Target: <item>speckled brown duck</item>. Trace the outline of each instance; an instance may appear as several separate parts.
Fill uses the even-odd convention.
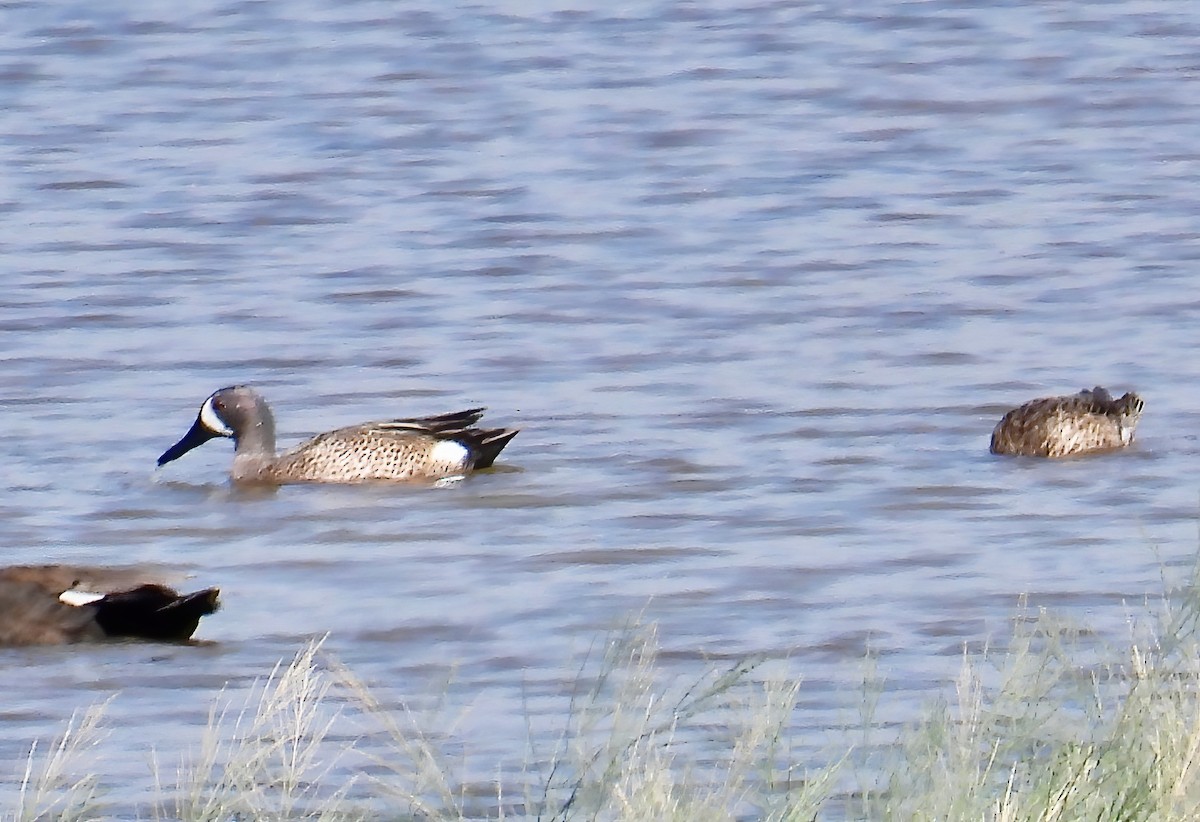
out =
[[[235,482],[284,483],[353,483],[377,480],[437,479],[462,476],[470,471],[490,467],[518,429],[485,429],[473,427],[483,415],[483,407],[436,416],[363,423],[322,433],[277,457],[273,414],[261,394],[247,386],[233,386],[217,390],[202,403],[196,420],[185,436],[157,459],[160,467],[215,437],[233,438],[235,447],[231,476]]]
[[[1036,399],[1006,413],[993,431],[989,450],[995,454],[1037,456],[1054,458],[1120,448],[1131,444],[1143,407],[1143,400],[1135,393],[1129,392],[1116,399],[1104,388],[1098,386],[1072,395]]]
[[[118,639],[136,639],[182,643],[192,636],[201,618],[217,610],[219,591],[213,588],[182,595],[143,571],[56,565],[0,567],[0,646],[17,646],[95,642]]]

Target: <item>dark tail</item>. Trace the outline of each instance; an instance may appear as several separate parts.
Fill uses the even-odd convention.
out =
[[[109,637],[132,637],[161,641],[186,641],[194,633],[201,618],[216,611],[219,606],[219,590],[214,588],[183,595],[163,586],[146,584],[124,592],[110,594],[88,606],[96,609],[96,621]]]
[[[486,408],[480,407],[435,416],[399,419],[373,424],[386,429],[404,429],[433,435],[439,438],[457,441],[467,446],[472,452],[474,469],[490,468],[502,450],[519,431],[518,429],[478,429],[472,427],[482,416]]]
[[[465,440],[475,454],[473,468],[478,469],[484,469],[492,466],[495,460],[511,439],[519,433],[519,429],[475,429],[469,431],[465,431],[460,439]],[[469,440],[466,435],[471,435]]]

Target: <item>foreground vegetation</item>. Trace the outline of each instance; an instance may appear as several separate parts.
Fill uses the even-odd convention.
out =
[[[421,819],[807,820],[833,818],[896,820],[1200,820],[1200,648],[1197,644],[1195,586],[1145,612],[1122,650],[1107,649],[1043,613],[1022,612],[1004,649],[966,656],[953,696],[933,706],[918,723],[886,738],[849,741],[820,762],[800,761],[786,743],[799,683],[765,681],[753,662],[713,671],[685,688],[662,683],[653,629],[626,630],[581,668],[560,736],[550,751],[530,758],[514,775],[505,770],[486,794],[459,781],[438,737],[404,708],[385,707],[350,673],[325,657],[317,641],[275,671],[236,711],[227,700],[214,706],[202,746],[177,766],[155,762],[159,796],[139,816],[171,820],[412,818]],[[31,752],[15,819],[103,819],[105,800],[91,769],[104,755],[101,706],[74,720],[54,745]],[[867,694],[863,723],[868,729],[875,696]]]

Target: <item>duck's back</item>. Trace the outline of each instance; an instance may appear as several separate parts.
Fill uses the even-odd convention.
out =
[[[215,588],[181,595],[157,582],[171,575],[140,568],[100,568],[87,566],[43,565],[0,567],[0,646],[51,645],[96,642],[114,638],[135,638],[174,641],[186,641],[196,629],[200,618],[217,610],[219,592]],[[66,591],[84,596],[83,603],[69,604],[61,599]]]
[[[40,583],[13,579],[0,579],[0,646],[49,645],[68,644],[85,641],[101,641],[106,635],[94,619],[94,613],[89,609],[75,607],[63,604]]]
[[[319,435],[274,459],[261,477],[269,482],[360,482],[376,480],[436,479],[460,475],[473,469],[489,467],[502,449],[518,432],[514,429],[485,429],[472,427],[484,410],[479,408],[438,416],[367,423],[334,430]]]
[[[1103,389],[1098,388],[1067,396],[1036,399],[1006,413],[993,431],[990,447],[992,453],[1056,458],[1076,454],[1123,447],[1132,439],[1132,423],[1124,420],[1117,402]]]

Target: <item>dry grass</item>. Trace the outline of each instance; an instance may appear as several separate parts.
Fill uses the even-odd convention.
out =
[[[182,759],[174,779],[159,778],[159,797],[141,814],[175,820],[391,819],[684,820],[814,820],[824,816],[887,820],[985,820],[989,822],[1073,822],[1077,820],[1200,820],[1200,649],[1195,640],[1199,612],[1192,586],[1180,602],[1156,608],[1157,619],[1131,623],[1131,642],[1123,653],[1099,648],[1092,639],[1039,612],[1019,618],[1006,652],[966,656],[952,698],[937,704],[897,742],[880,745],[846,743],[828,762],[799,763],[787,744],[799,683],[764,680],[755,661],[710,670],[684,687],[663,677],[653,628],[633,628],[613,635],[578,668],[561,732],[540,751],[534,743],[517,772],[500,764],[492,798],[471,789],[444,750],[453,732],[403,706],[386,708],[365,684],[322,654],[320,641],[305,647],[288,666],[279,665],[236,711],[227,697],[216,701],[200,750]],[[49,750],[32,750],[14,819],[97,819],[99,803],[93,767],[101,755],[100,707],[75,720]],[[853,761],[863,783],[857,790],[845,783]],[[372,774],[348,785],[346,776],[365,765]],[[867,692],[863,711],[869,715],[873,697]]]
[[[315,641],[301,650],[287,667],[277,664],[265,682],[253,689],[235,715],[228,699],[219,699],[213,706],[199,753],[182,762],[173,785],[164,785],[160,769],[155,768],[161,796],[156,805],[156,818],[173,820],[288,819],[341,819],[355,815],[342,807],[344,798],[353,785],[343,777],[330,778],[343,752],[325,743],[327,735],[339,720],[339,712],[329,709],[327,697],[335,682],[319,667],[317,659],[323,640]]]
[[[1009,651],[965,659],[952,702],[937,705],[905,735],[898,753],[887,763],[883,790],[867,797],[863,809],[864,818],[887,820],[990,820],[997,822],[1071,822],[1075,820],[1144,820],[1189,822],[1200,818],[1200,647],[1196,640],[1197,598],[1191,585],[1176,604],[1168,601],[1139,621],[1130,619],[1131,641],[1125,653],[1097,648],[1088,636],[1043,613],[1019,618]]]
[[[98,780],[91,767],[101,754],[97,747],[105,737],[100,721],[111,699],[88,709],[82,716],[73,713],[61,734],[44,753],[40,753],[36,741],[31,747],[21,785],[17,807],[11,817],[22,822],[37,820],[82,820],[98,818]]]
[[[713,670],[684,688],[664,685],[656,655],[657,638],[652,628],[619,631],[604,644],[604,654],[581,665],[563,729],[547,755],[529,759],[514,782],[498,782],[494,799],[483,802],[465,787],[442,748],[447,735],[404,707],[386,709],[367,686],[322,653],[320,640],[307,646],[287,665],[280,664],[239,703],[225,695],[215,701],[199,750],[183,756],[172,777],[155,761],[158,796],[146,813],[160,820],[406,819],[457,820],[474,818],[724,820],[747,816],[783,820],[812,818],[832,783],[832,770],[823,768],[812,782],[801,782],[788,762],[786,737],[799,683],[753,681],[754,663]],[[97,764],[101,705],[77,724],[73,721],[49,755],[30,754],[27,797],[23,791],[19,819],[97,819],[94,771],[82,766]],[[707,730],[723,728],[723,744],[695,744],[697,722]],[[372,765],[372,775],[352,782],[345,777],[364,763]]]
[[[354,700],[387,733],[389,753],[372,759],[384,773],[373,779],[374,794],[391,798],[400,812],[423,819],[527,818],[551,821],[577,819],[729,820],[741,815],[775,819],[811,818],[832,783],[833,769],[822,769],[818,780],[802,784],[786,761],[786,740],[799,683],[753,681],[753,662],[710,671],[701,679],[677,689],[663,683],[657,656],[657,636],[650,627],[624,630],[610,636],[598,658],[589,655],[575,675],[575,687],[561,730],[548,753],[532,748],[518,777],[497,784],[495,800],[485,805],[466,794],[426,723],[406,710],[384,709],[363,684],[347,677]],[[725,745],[698,745],[693,729],[700,723],[724,729]]]

